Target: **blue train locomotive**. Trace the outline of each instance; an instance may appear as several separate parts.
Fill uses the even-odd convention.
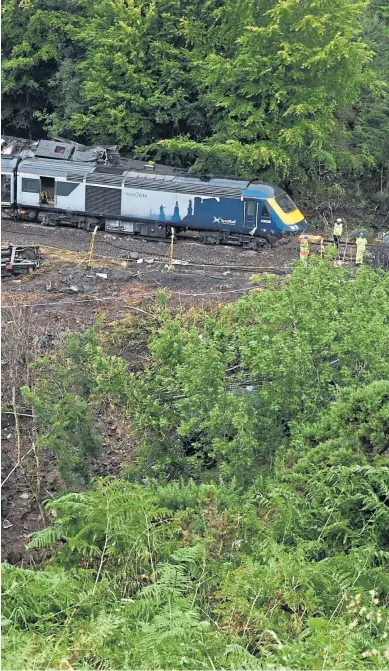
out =
[[[89,229],[96,225],[107,231],[158,238],[169,237],[172,226],[178,234],[184,230],[200,230],[202,240],[208,244],[229,243],[258,248],[268,241],[271,245],[280,238],[298,233],[308,227],[304,217],[287,194],[281,188],[260,181],[211,177],[198,178],[183,170],[163,165],[121,158],[114,147],[101,147],[89,148],[64,140],[43,140],[33,144],[14,140],[7,142],[2,153],[2,207],[12,208],[18,217],[51,225],[68,225]]]

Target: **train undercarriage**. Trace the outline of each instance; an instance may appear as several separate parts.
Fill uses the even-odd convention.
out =
[[[208,245],[232,245],[254,250],[259,250],[269,246],[273,248],[280,238],[253,236],[238,232],[195,229],[188,229],[176,226],[172,227],[169,221],[165,224],[147,221],[132,221],[124,219],[113,219],[86,215],[79,213],[60,212],[46,209],[21,208],[17,210],[9,210],[8,214],[18,220],[39,223],[44,226],[63,226],[91,231],[97,226],[99,230],[103,230],[108,233],[141,237],[151,240],[170,241],[172,229],[174,229],[174,238],[184,238],[187,231],[196,232],[201,243]]]

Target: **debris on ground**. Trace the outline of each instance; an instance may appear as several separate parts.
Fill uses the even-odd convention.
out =
[[[1,248],[1,277],[26,274],[39,268],[41,259],[40,248],[36,246],[17,246],[13,244],[9,244],[8,246]]]

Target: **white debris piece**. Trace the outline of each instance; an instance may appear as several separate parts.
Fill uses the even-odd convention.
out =
[[[139,264],[143,263],[144,259],[143,261],[143,258],[139,258],[138,260],[137,258],[137,263]]]
[[[96,277],[102,278],[103,279],[107,279],[108,275],[105,273],[96,273]]]

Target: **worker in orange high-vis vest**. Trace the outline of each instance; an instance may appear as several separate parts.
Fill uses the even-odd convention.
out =
[[[301,240],[300,243],[300,261],[306,265],[307,263],[308,258],[309,254],[309,236],[307,235],[303,235]]]

